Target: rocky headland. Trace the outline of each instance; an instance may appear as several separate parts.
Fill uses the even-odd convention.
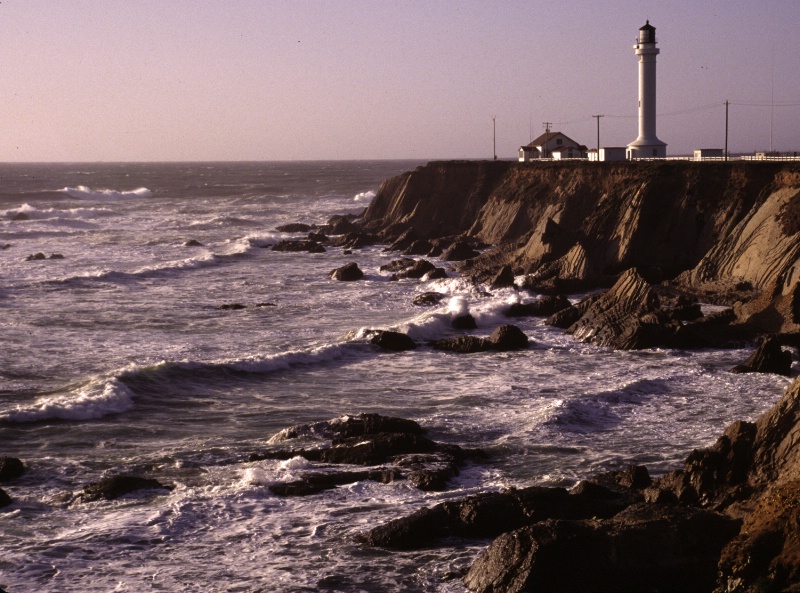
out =
[[[565,293],[594,292],[579,304],[556,307],[547,321],[584,341],[620,349],[660,347],[723,347],[734,344],[760,344],[752,357],[731,371],[791,373],[791,353],[782,347],[800,344],[800,163],[754,162],[531,163],[527,162],[434,162],[386,181],[360,219],[360,232],[388,243],[405,254],[442,257],[462,273],[490,286],[510,284],[560,299]],[[572,489],[526,488],[445,503],[378,527],[363,536],[366,544],[407,550],[432,545],[441,537],[496,538],[463,578],[468,588],[478,592],[557,591],[694,591],[741,592],[800,590],[800,379],[755,423],[740,421],[729,427],[712,448],[690,452],[683,468],[652,480],[645,468],[634,467],[585,480]],[[716,313],[704,315],[698,303],[723,305]],[[508,316],[528,314],[523,303]]]

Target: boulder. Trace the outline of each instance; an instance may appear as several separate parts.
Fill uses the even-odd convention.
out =
[[[14,502],[11,498],[4,490],[0,488],[0,508],[2,508],[10,505]]]
[[[299,480],[288,482],[278,482],[269,486],[270,492],[279,496],[305,496],[314,494],[334,488],[340,485],[350,484],[361,481],[368,480],[383,483],[388,483],[401,478],[399,473],[384,469],[368,471],[358,471],[308,474]]]
[[[323,230],[332,235],[343,235],[349,233],[355,233],[361,230],[359,225],[353,222],[357,215],[333,215],[328,221]]]
[[[217,307],[220,310],[241,310],[246,308],[246,305],[245,305],[241,303],[231,303],[229,304],[224,304]]]
[[[497,273],[490,282],[490,288],[495,289],[513,287],[515,278],[513,271],[510,265],[504,265]]]
[[[416,235],[412,229],[408,229],[392,242],[388,249],[391,251],[404,251],[410,247],[417,238]]]
[[[418,423],[411,420],[374,414],[363,414],[347,415],[327,421],[299,424],[281,430],[269,439],[269,443],[278,443],[306,437],[311,437],[328,440],[381,434],[395,432],[422,435],[425,431]]]
[[[187,240],[183,245],[183,246],[188,247],[202,247],[203,245],[202,243],[194,239],[190,239],[192,240]]]
[[[428,341],[428,343],[433,349],[464,354],[482,352],[492,350],[494,346],[492,342],[485,338],[466,335],[468,336],[459,336]]]
[[[434,306],[439,304],[446,295],[445,294],[433,291],[428,291],[417,295],[413,298],[412,303],[417,306]]]
[[[433,248],[433,244],[429,240],[425,239],[419,239],[412,242],[403,252],[406,255],[428,255]]]
[[[325,253],[325,247],[315,241],[305,240],[284,240],[272,246],[272,251],[289,252]]]
[[[630,504],[631,500],[598,485],[585,485],[569,491],[563,488],[533,487],[472,495],[460,500],[443,502],[432,508],[423,508],[407,516],[387,522],[364,533],[361,538],[367,545],[396,549],[417,549],[435,544],[441,538],[451,536],[474,539],[479,538],[494,537],[517,528],[550,519],[567,519],[574,520],[613,516]]]
[[[405,351],[415,349],[417,346],[416,342],[406,334],[399,332],[380,330],[371,338],[370,342],[385,350],[398,351]]]
[[[460,330],[469,330],[477,328],[477,324],[474,318],[471,314],[467,313],[456,317],[452,320],[451,325],[453,329]]]
[[[330,272],[329,276],[333,279],[340,281],[356,281],[363,278],[364,274],[355,262],[351,262]]]
[[[359,232],[348,232],[336,238],[328,240],[329,244],[333,246],[346,248],[347,249],[361,249],[367,246],[372,245],[379,241],[378,237],[371,234]]]
[[[440,267],[436,267],[432,270],[431,270],[424,275],[422,279],[430,281],[430,280],[443,279],[448,278],[448,273],[444,268]]]
[[[290,233],[305,233],[309,232],[312,228],[310,225],[302,223],[291,223],[277,226],[275,230],[279,232]]]
[[[30,255],[26,257],[26,261],[44,260],[46,257],[44,253],[40,252],[38,252],[38,253]]]
[[[23,475],[25,468],[23,462],[19,459],[14,457],[2,456],[0,459],[0,482],[4,482],[15,479]]]
[[[360,414],[317,423],[299,425],[282,430],[270,439],[270,443],[278,443],[306,437],[330,440],[330,446],[272,450],[252,454],[249,460],[305,458],[310,461],[328,464],[372,465],[391,464],[370,470],[312,472],[293,482],[275,484],[269,488],[273,493],[288,496],[313,494],[342,484],[365,480],[371,480],[384,483],[407,478],[414,486],[423,490],[444,490],[451,478],[459,474],[459,468],[467,458],[476,453],[463,450],[456,445],[437,443],[423,436],[423,430],[416,422],[373,414]]]
[[[488,339],[494,350],[503,351],[519,350],[528,348],[529,344],[528,337],[517,327],[513,325],[502,325],[493,332]]]
[[[570,302],[564,295],[546,295],[536,300],[528,303],[513,303],[505,313],[506,317],[518,317],[535,316],[548,317],[571,306]],[[566,326],[567,327],[577,320],[577,318]]]
[[[619,279],[611,289],[591,304],[582,317],[566,330],[578,340],[592,343],[599,346],[608,346],[618,349],[639,349],[674,345],[681,326],[680,322],[670,319],[667,313],[659,310],[657,296],[646,281],[633,268],[621,275]]]
[[[792,357],[790,352],[782,350],[780,342],[777,338],[772,337],[764,340],[753,355],[741,364],[733,368],[731,372],[738,373],[748,373],[755,372],[779,374],[788,377],[791,373]]]
[[[410,267],[413,266],[416,260],[412,258],[405,257],[397,260],[393,260],[387,264],[381,265],[379,269],[380,271],[393,272],[399,272],[405,270]]]
[[[441,256],[444,261],[462,261],[476,257],[479,253],[468,242],[462,241],[457,241],[449,247],[445,249]]]
[[[470,568],[463,580],[469,589],[480,593],[501,592],[507,593],[530,592],[568,592],[591,591],[602,592],[711,591],[716,581],[716,569],[722,548],[738,530],[739,522],[712,512],[673,506],[642,504],[628,508],[610,519],[600,521],[548,520],[507,533],[498,537]]]
[[[79,495],[79,498],[84,502],[88,502],[100,500],[113,500],[130,493],[140,490],[171,490],[175,487],[165,485],[154,479],[141,477],[132,475],[117,475],[102,479],[98,482],[87,485]]]

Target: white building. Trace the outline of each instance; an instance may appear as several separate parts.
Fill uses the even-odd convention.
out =
[[[701,161],[705,159],[713,159],[717,160],[724,157],[724,151],[720,148],[710,149],[694,149],[694,161]]]
[[[601,147],[599,152],[595,149],[591,149],[588,153],[588,159],[591,161],[624,161],[627,157],[627,147]]]
[[[542,158],[555,158],[554,152],[559,152],[559,158],[585,158],[586,154],[586,146],[578,143],[560,132],[546,132],[528,144],[519,148],[519,162],[525,162]],[[573,149],[572,156],[564,156],[570,152],[565,149]]]
[[[639,59],[638,66],[638,91],[639,95],[638,108],[638,128],[639,134],[636,140],[629,144],[627,148],[627,159],[646,158],[664,158],[666,154],[666,144],[657,138],[656,131],[656,57],[660,51],[656,46],[655,28],[647,21],[645,25],[639,29],[639,35],[636,43],[633,47]]]

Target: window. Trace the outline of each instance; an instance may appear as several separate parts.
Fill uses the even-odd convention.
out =
[[[652,154],[653,152],[652,156],[654,157],[658,156],[658,151],[657,149],[653,149]]]
[[[559,146],[563,145],[562,144],[562,140],[563,139],[559,138],[556,140],[556,144]]]

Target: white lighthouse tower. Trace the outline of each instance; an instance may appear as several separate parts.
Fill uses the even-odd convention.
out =
[[[627,159],[646,158],[662,158],[666,156],[666,144],[658,139],[656,135],[656,57],[660,51],[656,46],[655,29],[648,21],[640,28],[637,43],[633,46],[635,53],[639,58],[638,73],[638,138],[627,146]]]

